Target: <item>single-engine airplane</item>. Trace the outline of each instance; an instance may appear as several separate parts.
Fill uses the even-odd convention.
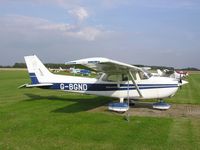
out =
[[[141,68],[124,63],[105,58],[98,57],[94,58],[90,58],[73,61],[67,62],[65,64],[73,65],[80,64],[85,66],[96,72],[101,72],[101,75],[97,78],[79,77],[75,76],[59,75],[51,73],[43,64],[36,55],[30,56],[24,56],[27,67],[32,83],[30,84],[25,84],[19,87],[25,87],[30,88],[34,87],[45,88],[64,91],[91,94],[102,96],[106,96],[110,97],[119,98],[121,103],[123,103],[125,99],[137,100],[148,99],[155,99],[162,100],[166,98],[172,97],[177,91],[180,85],[178,81],[168,77],[159,77],[153,76],[147,73]],[[160,102],[153,105],[153,108],[160,109],[169,109],[170,105],[163,102]]]

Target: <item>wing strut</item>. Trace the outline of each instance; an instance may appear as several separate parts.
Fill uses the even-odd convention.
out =
[[[129,69],[129,73],[131,77],[131,79],[136,88],[137,91],[141,98],[142,97],[143,97],[137,84],[135,81],[135,80],[130,70]]]

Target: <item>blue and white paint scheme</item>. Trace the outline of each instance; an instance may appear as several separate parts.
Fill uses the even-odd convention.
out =
[[[23,86],[28,87],[34,87],[47,88],[56,90],[60,90],[68,92],[73,92],[91,94],[102,96],[108,96],[110,97],[119,98],[121,103],[125,99],[129,98],[132,99],[160,99],[167,98],[173,96],[177,92],[179,85],[178,81],[168,77],[158,77],[152,76],[148,74],[141,68],[109,59],[105,58],[91,58],[78,60],[74,61],[66,62],[66,65],[70,64],[80,64],[86,66],[92,70],[102,74],[97,78],[79,77],[75,76],[59,75],[51,73],[42,63],[36,55],[30,56],[25,56],[25,60],[27,67],[32,83],[23,85]]]

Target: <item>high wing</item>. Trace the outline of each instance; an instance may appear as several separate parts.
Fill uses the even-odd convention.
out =
[[[95,71],[99,72],[103,72],[109,74],[126,73],[128,73],[130,71],[139,72],[137,71],[145,72],[141,68],[128,64],[113,60],[105,58],[100,57],[96,57],[94,58],[81,59],[79,60],[71,61],[64,63],[67,65],[82,65],[87,67]]]
[[[133,83],[135,86],[137,90],[140,97],[143,97],[140,91],[138,86],[135,81],[134,76],[133,78],[132,72],[144,72],[142,73],[146,74],[143,69],[132,65],[128,64],[113,60],[105,58],[97,57],[95,58],[91,58],[83,59],[67,62],[64,64],[69,65],[83,65],[94,70],[98,72],[102,72],[108,74],[129,74]]]

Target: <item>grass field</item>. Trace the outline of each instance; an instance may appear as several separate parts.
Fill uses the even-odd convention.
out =
[[[0,71],[0,149],[42,149],[40,150],[49,149],[181,149],[191,150],[200,149],[200,118],[187,118],[183,117],[177,118],[139,117],[131,117],[130,122],[125,121],[123,117],[112,113],[91,112],[89,110],[108,103],[111,99],[104,97],[100,97],[89,95],[84,95],[55,91],[36,89],[16,89],[20,85],[29,82],[27,71]],[[191,82],[180,90],[175,97],[168,100],[168,102],[177,103],[200,104],[200,94],[199,90],[200,82],[200,75],[194,74],[187,79]]]
[[[200,104],[200,89],[199,91],[200,87],[200,74],[191,74],[187,79],[189,83],[189,84],[184,85],[182,89],[179,90],[173,98],[168,100],[168,102],[178,103],[193,104]]]

